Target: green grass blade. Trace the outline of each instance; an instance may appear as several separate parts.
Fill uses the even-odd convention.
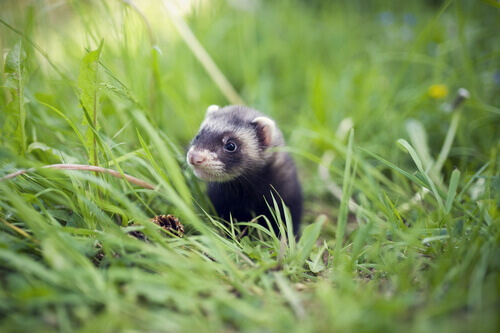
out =
[[[461,112],[457,111],[453,114],[449,128],[446,135],[445,140],[442,147],[437,159],[435,163],[432,167],[431,172],[436,175],[440,173],[443,166],[446,160],[447,159],[457,131],[461,116]]]
[[[351,166],[353,149],[354,135],[354,131],[352,128],[349,135],[348,148],[347,147],[346,161],[346,165],[345,165],[343,182],[342,195],[340,206],[340,209],[337,221],[336,241],[335,250],[335,256],[336,264],[338,264],[341,250],[343,245],[343,240],[346,226],[347,222],[348,208],[349,201],[351,196],[350,193],[351,184],[355,175],[351,173]]]
[[[182,174],[180,167],[175,158],[168,147],[160,138],[157,131],[145,117],[143,113],[135,112],[134,117],[152,142],[163,165],[166,173],[169,177],[169,181],[173,184],[176,190],[184,201],[190,206],[192,205],[192,198],[184,177]]]
[[[15,122],[12,134],[16,136],[17,140],[20,144],[21,154],[23,157],[26,153],[26,115],[24,89],[26,78],[25,62],[27,57],[26,53],[22,46],[22,41],[18,39],[18,41],[6,56],[5,63],[5,72],[7,75],[7,85],[10,89],[12,94],[12,101],[6,105],[5,110],[7,117],[14,118],[14,119],[5,121],[7,125],[11,122]],[[4,125],[3,131],[12,132]]]
[[[326,216],[320,215],[316,222],[307,226],[303,231],[300,239],[298,243],[298,247],[296,260],[296,264],[300,266],[304,264],[304,262],[308,259],[311,252],[319,236],[324,223],[325,224]]]
[[[411,119],[406,122],[406,129],[409,136],[412,144],[421,160],[424,168],[426,171],[433,164],[433,160],[430,154],[428,145],[427,134],[424,127],[420,121],[413,119]]]
[[[103,40],[101,40],[99,47],[95,50],[90,52],[83,58],[78,79],[78,87],[80,90],[80,100],[84,109],[88,112],[92,126],[97,132],[100,127],[97,120],[98,116],[98,108],[100,96],[99,85],[97,77],[98,73],[99,59],[103,45]],[[89,153],[89,164],[98,166],[99,164],[97,158],[98,154],[97,149],[97,140],[92,130],[88,127],[86,135],[86,147]],[[83,124],[90,126],[90,123],[86,116],[83,119]]]
[[[419,178],[418,178],[397,166],[391,163],[379,156],[361,147],[358,147],[362,150],[388,167],[398,172],[403,175],[407,178],[411,180],[415,183],[423,187],[429,188],[430,189],[429,185],[424,182]]]
[[[460,172],[457,168],[452,173],[447,197],[446,199],[445,208],[446,214],[450,212],[455,198],[460,178]]]
[[[77,136],[84,147],[86,146],[86,141],[83,137],[79,130],[73,122],[65,115],[59,110],[56,108],[50,105],[40,101],[38,101],[38,103],[47,107],[58,114],[60,116],[69,124]]]
[[[426,180],[429,185],[432,192],[433,193],[436,200],[441,211],[444,207],[441,196],[439,194],[434,184],[424,169],[421,161],[418,156],[418,155],[415,151],[407,141],[403,139],[399,139],[397,142],[407,150],[415,163],[420,173]]]

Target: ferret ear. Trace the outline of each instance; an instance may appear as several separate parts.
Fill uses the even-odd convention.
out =
[[[275,130],[276,126],[274,121],[268,117],[260,116],[253,119],[252,123],[256,125],[256,129],[257,135],[259,139],[263,146],[269,147],[273,141],[275,134]]]
[[[219,110],[221,108],[217,105],[211,105],[207,108],[206,115],[208,115]]]

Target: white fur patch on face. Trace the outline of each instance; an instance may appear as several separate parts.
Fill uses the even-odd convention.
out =
[[[189,166],[193,169],[194,173],[198,178],[209,181],[218,181],[226,176],[225,168],[225,164],[218,159],[218,155],[214,152],[207,149],[198,149],[193,145],[189,150],[186,156]]]
[[[254,163],[260,159],[259,144],[253,129],[238,130],[237,136],[240,141],[244,143],[244,147],[245,151],[244,151],[246,158],[250,163]]]
[[[216,163],[220,162],[216,153],[211,151],[207,149],[198,149],[194,146],[192,146],[189,150],[187,154],[187,162],[191,165],[199,165],[201,166],[207,164]]]

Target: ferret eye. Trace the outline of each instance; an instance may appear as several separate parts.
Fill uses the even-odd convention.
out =
[[[224,149],[228,152],[233,152],[235,151],[237,147],[235,143],[233,141],[229,141],[225,144]]]
[[[198,140],[200,136],[198,133],[195,138],[195,140]]]

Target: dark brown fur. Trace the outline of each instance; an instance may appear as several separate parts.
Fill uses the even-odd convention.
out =
[[[272,120],[255,110],[240,106],[229,106],[207,115],[199,133],[192,143],[192,150],[213,152],[217,156],[217,160],[223,162],[224,168],[222,172],[232,175],[230,179],[209,179],[208,188],[208,195],[220,217],[226,220],[231,218],[241,221],[249,221],[256,216],[263,215],[267,217],[278,234],[278,226],[268,206],[273,207],[273,196],[281,207],[281,198],[290,210],[294,232],[298,234],[302,212],[302,194],[294,162],[288,153],[275,149],[285,144],[281,133]],[[238,148],[235,152],[225,151],[224,144],[229,141],[234,142]],[[264,122],[254,122],[254,119],[260,119],[265,116]],[[264,220],[260,218],[259,223],[267,227]],[[196,165],[190,162],[191,166],[196,170]],[[281,208],[281,214],[284,222],[284,216]]]

